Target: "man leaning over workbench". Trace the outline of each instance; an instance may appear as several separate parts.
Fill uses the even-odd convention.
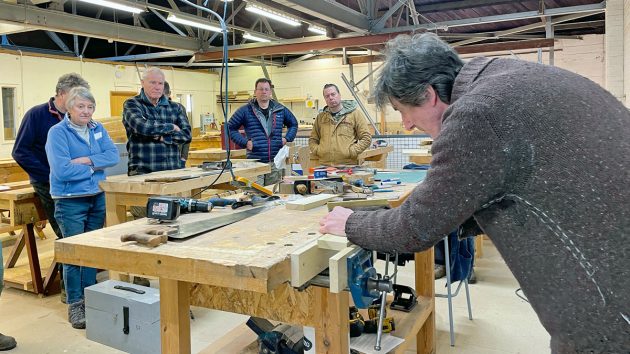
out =
[[[628,353],[630,346],[630,280],[628,276],[630,244],[630,112],[617,98],[592,81],[560,68],[515,59],[478,57],[464,63],[454,50],[433,33],[412,36],[400,35],[387,44],[386,59],[374,93],[379,106],[389,103],[400,112],[405,129],[421,128],[433,137],[431,170],[400,207],[381,211],[355,211],[337,207],[321,221],[320,232],[344,235],[352,242],[367,249],[381,251],[417,252],[430,248],[467,219],[490,237],[524,291],[542,324],[551,336],[551,353]]]
[[[358,165],[358,155],[367,149],[371,143],[371,135],[368,129],[366,119],[357,108],[357,102],[350,100],[342,100],[338,87],[334,84],[326,84],[323,88],[323,95],[327,105],[320,114],[316,117],[309,141],[310,156],[314,163],[321,165]]]
[[[255,84],[255,98],[251,100],[245,105],[241,107],[233,114],[228,123],[230,139],[238,145],[246,147],[248,159],[257,159],[265,163],[271,163],[271,172],[259,177],[257,183],[267,186],[279,182],[282,177],[281,172],[274,165],[274,159],[280,149],[288,142],[292,142],[297,134],[298,125],[297,120],[290,110],[278,102],[272,99],[272,81],[265,78],[259,78]],[[246,137],[242,136],[238,130],[242,125],[245,130]],[[286,135],[282,136],[284,126],[288,127]]]

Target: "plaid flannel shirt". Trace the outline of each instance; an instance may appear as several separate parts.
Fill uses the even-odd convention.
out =
[[[144,90],[141,90],[140,94],[125,101],[123,112],[123,121],[127,134],[127,150],[129,155],[128,168],[128,175],[143,174],[158,171],[178,169],[184,167],[181,159],[179,146],[191,142],[191,127],[184,112],[179,104],[170,101],[163,95],[155,107],[145,95]],[[176,124],[181,130],[177,132],[173,129]]]

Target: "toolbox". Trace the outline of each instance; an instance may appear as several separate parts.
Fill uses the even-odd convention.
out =
[[[141,353],[161,353],[160,326],[160,298],[158,289],[136,285],[114,280],[109,280],[104,282],[85,288],[86,334],[86,338],[100,343],[132,354]]]

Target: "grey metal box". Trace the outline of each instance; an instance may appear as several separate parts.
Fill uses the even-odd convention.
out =
[[[129,353],[161,353],[160,328],[160,307],[159,290],[114,280],[109,280],[86,288],[85,293],[86,319],[86,338]],[[116,285],[145,292],[141,294],[127,290],[114,289]]]

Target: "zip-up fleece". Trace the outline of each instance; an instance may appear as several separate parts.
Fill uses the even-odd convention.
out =
[[[254,98],[249,103],[239,108],[233,115],[228,122],[229,134],[231,140],[240,146],[245,147],[248,140],[252,141],[253,147],[251,151],[247,151],[247,158],[252,159],[257,159],[263,162],[271,162],[282,146],[282,130],[285,125],[288,129],[285,138],[288,142],[293,142],[297,133],[298,125],[297,120],[290,110],[278,102],[271,100],[269,104],[269,118],[264,117]],[[243,137],[238,130],[242,126],[245,130],[246,137]]]
[[[119,161],[118,151],[102,124],[94,121],[88,122],[90,145],[70,126],[69,117],[66,113],[65,119],[49,129],[47,142],[45,147],[51,170],[50,177],[50,193],[53,198],[65,198],[92,195],[100,193],[99,182],[105,179],[104,169],[116,165]],[[89,157],[92,162],[92,166],[74,163],[70,161],[79,157]]]
[[[340,118],[337,123],[333,118],[327,105],[320,114],[316,117],[309,141],[309,145],[312,160],[319,160],[317,164],[324,165],[354,165],[358,164],[358,155],[367,149],[371,143],[371,135],[368,129],[366,118],[357,109],[357,105],[355,101],[345,100],[342,103],[342,109],[339,113]]]

